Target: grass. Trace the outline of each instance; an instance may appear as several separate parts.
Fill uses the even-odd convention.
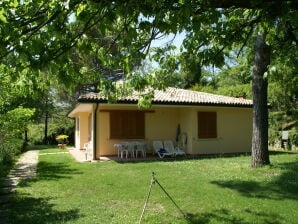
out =
[[[225,223],[243,224],[250,223],[272,223],[279,224],[298,223],[297,203],[298,197],[298,153],[275,153],[271,156],[271,166],[255,169],[249,168],[250,156],[244,156],[229,158],[212,158],[170,161],[134,162],[118,163],[113,161],[96,163],[78,163],[68,154],[45,154],[39,156],[38,174],[35,179],[24,182],[18,186],[11,205],[10,223],[37,223],[41,224],[72,223],[76,224],[89,223],[138,223],[149,188],[152,170],[157,173],[156,177],[160,183],[172,197],[188,218],[186,220],[157,184],[153,185],[148,204],[143,219],[143,223],[194,223],[198,224]],[[41,150],[40,153],[57,151],[57,149]]]

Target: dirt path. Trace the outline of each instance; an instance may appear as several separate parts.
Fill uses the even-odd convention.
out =
[[[2,224],[4,224],[8,223],[8,219],[7,214],[9,207],[9,200],[12,194],[15,190],[20,181],[33,178],[36,174],[36,170],[38,161],[38,151],[27,151],[27,152],[23,154],[5,179],[3,184],[0,188],[0,219]]]

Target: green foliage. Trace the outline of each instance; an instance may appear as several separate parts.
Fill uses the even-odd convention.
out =
[[[48,127],[48,134],[47,139],[49,144],[53,145],[57,143],[56,138],[56,136],[61,134],[65,134],[69,137],[68,141],[71,143],[75,142],[74,141],[74,132],[74,125],[73,120],[69,119],[65,115],[61,116],[54,116],[49,120]],[[44,123],[37,123],[29,125],[28,130],[28,139],[30,144],[36,144],[38,145],[43,144],[44,140],[44,131],[45,127]]]
[[[273,146],[274,145],[280,147],[281,143],[281,131],[285,130],[290,132],[289,133],[289,139],[288,143],[289,143],[288,147],[291,148],[295,146],[296,148],[298,145],[298,138],[297,140],[298,134],[297,135],[298,125],[298,114],[297,110],[292,110],[292,114],[288,114],[284,111],[274,112],[270,112],[269,115],[269,121],[270,125],[269,130],[269,144]]]
[[[269,79],[268,98],[270,103],[271,103],[275,110],[285,111],[289,113],[295,108],[297,108],[298,104],[298,92],[297,88],[298,84],[298,76],[297,78],[298,71],[298,67],[297,62],[293,59],[285,59],[279,58],[274,61],[274,66],[271,67],[269,73]],[[297,58],[298,54],[296,53],[290,57]]]
[[[252,99],[252,89],[251,84],[237,84],[239,85],[231,86],[223,86],[217,89],[219,90],[215,91],[219,94],[228,96],[237,97],[241,97],[245,98]]]
[[[280,140],[281,142],[281,135],[280,131],[282,130],[282,124],[283,124],[286,117],[286,115],[282,112],[273,112],[269,113],[269,137],[268,135],[269,141],[269,145],[273,146],[276,145],[280,146],[281,145]]]
[[[43,143],[44,133],[44,124],[42,123],[38,124],[30,124],[28,127],[28,140],[30,145],[33,144],[41,144]]]
[[[214,87],[207,85],[208,86],[204,86],[197,84],[193,86],[192,85],[191,89],[197,91],[201,92],[214,93],[214,94],[216,93],[216,89]]]
[[[290,147],[296,146],[294,147],[298,148],[298,127],[293,128],[289,133],[290,145]],[[298,124],[296,125],[297,127],[298,125]]]
[[[0,162],[6,163],[11,161],[13,158],[13,156],[21,150],[24,142],[23,135],[26,130],[27,130],[27,126],[31,118],[34,114],[34,110],[26,108],[19,107],[4,114],[0,114],[0,124],[1,128],[0,133]]]

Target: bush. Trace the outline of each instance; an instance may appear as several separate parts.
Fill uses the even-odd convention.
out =
[[[24,144],[24,140],[23,135],[27,127],[28,123],[33,115],[35,110],[26,108],[19,107],[4,114],[0,114],[0,128],[1,126],[0,133],[0,163],[8,163],[12,161],[14,156],[21,150]]]
[[[21,140],[16,140],[18,141],[12,140],[6,140],[4,143],[3,141],[1,145],[0,143],[0,163],[8,164],[12,162],[14,158],[15,155],[20,152],[20,149],[22,145],[23,141]]]

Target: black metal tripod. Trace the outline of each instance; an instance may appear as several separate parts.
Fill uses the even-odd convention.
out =
[[[186,214],[185,214],[182,210],[176,203],[173,199],[168,193],[165,189],[159,182],[156,178],[155,175],[157,174],[154,172],[152,172],[152,177],[151,182],[149,188],[149,189],[145,202],[142,213],[141,212],[141,216],[140,219],[138,223],[141,224],[142,219],[146,208],[147,206],[148,201],[151,193],[151,191],[153,184],[157,183],[158,185],[171,201],[183,216],[186,220],[187,218]]]

